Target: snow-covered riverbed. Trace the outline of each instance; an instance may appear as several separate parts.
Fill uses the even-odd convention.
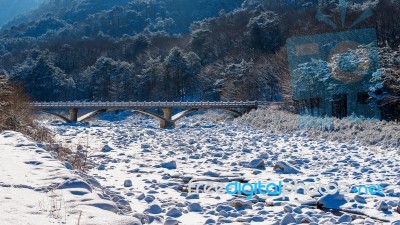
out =
[[[207,117],[198,115],[183,120],[176,129],[159,129],[156,122],[141,116],[124,112],[118,115],[104,116],[88,125],[47,125],[58,134],[56,139],[72,149],[77,149],[80,144],[83,149],[88,149],[91,169],[87,173],[96,178],[104,188],[106,197],[125,207],[124,211],[152,224],[175,224],[179,223],[187,225],[225,223],[248,224],[283,224],[298,223],[323,224],[347,223],[353,221],[353,224],[400,224],[400,214],[398,210],[400,195],[400,157],[396,151],[384,149],[364,147],[354,143],[334,143],[322,140],[313,142],[305,137],[290,135],[274,135],[264,131],[236,125],[232,121],[215,123],[207,121]],[[323,207],[339,209],[335,211],[317,209],[316,204],[322,195],[310,195],[301,191],[288,197],[258,195],[247,201],[245,196],[233,196],[226,194],[187,194],[187,184],[191,179],[204,180],[226,184],[233,180],[273,182],[281,181],[285,183],[300,181],[306,184],[315,184],[345,181],[353,185],[382,185],[385,196],[375,195],[359,195],[355,193],[323,197],[319,202]]]

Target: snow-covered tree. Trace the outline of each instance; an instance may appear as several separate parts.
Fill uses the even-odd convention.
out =
[[[189,75],[188,70],[188,64],[185,55],[181,49],[177,47],[171,48],[170,54],[166,57],[164,61],[165,75],[163,83],[164,83],[164,90],[167,96],[168,100],[172,100],[176,99],[183,100],[188,90],[187,91],[186,81]]]
[[[133,82],[134,82],[132,74],[133,68],[129,63],[123,62],[117,62],[110,58],[102,57],[97,60],[94,66],[88,68],[85,72],[85,76],[90,77],[91,83],[90,87],[91,89],[91,99],[98,101],[118,101],[126,99],[133,99]]]
[[[9,94],[11,90],[10,89],[9,85],[8,84],[8,78],[6,72],[6,71],[0,69],[0,95],[5,95]]]
[[[282,40],[281,33],[279,25],[279,20],[277,16],[274,12],[266,11],[268,12],[263,12],[259,15],[255,17],[251,18],[247,26],[248,26],[249,30],[248,34],[250,38],[251,47],[255,49],[260,50],[263,52],[274,52],[278,51],[281,45]]]

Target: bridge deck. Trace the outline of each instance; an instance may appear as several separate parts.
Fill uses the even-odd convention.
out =
[[[247,101],[243,102],[35,102],[31,103],[31,106],[36,108],[51,109],[79,108],[92,109],[134,109],[141,108],[139,109],[158,108],[177,108],[181,109],[188,108],[197,108],[201,109],[216,108],[253,108],[258,106],[271,104],[271,102]]]

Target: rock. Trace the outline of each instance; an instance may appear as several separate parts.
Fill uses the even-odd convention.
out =
[[[149,218],[145,215],[141,213],[135,213],[134,212],[133,217],[136,218],[143,224],[149,223]]]
[[[292,213],[293,211],[292,207],[291,207],[287,205],[285,206],[284,207],[284,212],[288,213]]]
[[[74,169],[72,165],[70,163],[66,162],[65,165],[65,167],[69,170],[73,170]]]
[[[231,207],[226,205],[218,205],[216,209],[217,212],[224,211],[228,212],[229,211],[234,211],[234,208]]]
[[[280,221],[280,225],[287,225],[292,223],[296,224],[297,223],[295,219],[292,214],[286,214],[284,218]]]
[[[300,222],[302,224],[311,224],[312,223],[312,219],[308,217],[304,218],[302,218]]]
[[[385,201],[382,201],[378,204],[377,208],[378,210],[383,211],[387,211],[389,210],[389,206]]]
[[[299,169],[293,166],[288,163],[283,161],[280,161],[275,164],[274,169],[276,171],[278,171],[284,174],[297,174],[302,173]]]
[[[358,195],[355,195],[354,200],[358,202],[358,203],[365,204],[367,203],[366,199],[362,196]]]
[[[149,212],[151,214],[158,214],[162,213],[162,209],[159,205],[153,204],[155,205],[151,205],[147,210],[147,212]]]
[[[228,204],[232,207],[239,208],[244,208],[251,207],[252,203],[251,202],[247,202],[240,200],[239,200],[235,199],[237,200],[233,200]]]
[[[164,225],[178,225],[179,223],[179,221],[174,219],[167,219],[164,223]]]
[[[262,159],[268,159],[269,158],[269,154],[267,153],[261,153],[258,157]]]
[[[263,222],[264,220],[264,218],[260,216],[254,216],[253,218],[252,216],[252,221],[257,222]]]
[[[321,197],[317,202],[318,209],[319,208],[338,209],[340,209],[340,206],[346,204],[347,202],[347,201],[344,197],[344,195],[343,195],[338,192],[334,194],[328,194]]]
[[[214,224],[217,222],[213,219],[210,218],[206,220],[205,223],[206,224]]]
[[[114,202],[108,201],[95,201],[97,202],[93,202],[83,203],[86,205],[91,206],[102,209],[108,211],[116,213],[118,212],[118,208],[116,204]]]
[[[101,152],[106,153],[110,152],[114,149],[108,145],[106,145],[102,148]]]
[[[263,168],[265,167],[265,163],[263,159],[255,159],[251,161],[248,165],[249,168]]]
[[[298,214],[302,214],[303,212],[303,210],[299,207],[295,208],[294,207],[293,212],[294,212]]]
[[[98,170],[102,170],[100,171],[105,170],[106,166],[103,164],[102,164],[98,166]]]
[[[190,203],[192,204],[188,205],[188,211],[191,212],[202,212],[203,210],[200,204],[196,203]]]
[[[85,189],[91,192],[92,192],[92,188],[89,184],[82,180],[77,178],[73,178],[71,179],[66,181],[58,186],[57,189],[65,189],[80,188]]]
[[[142,193],[143,194],[140,194],[137,198],[138,200],[142,200],[145,199],[146,196]]]
[[[169,161],[171,162],[163,163],[161,165],[162,168],[171,169],[169,170],[175,169],[177,168],[176,161]]]
[[[156,198],[152,195],[149,195],[145,197],[144,200],[148,203],[150,203],[154,201],[155,199]]]
[[[167,213],[166,215],[172,217],[177,218],[181,216],[182,216],[182,212],[179,210],[175,208],[171,208]]]
[[[116,203],[120,206],[122,206],[126,208],[131,208],[130,205],[130,204],[127,200],[123,199],[121,199]]]
[[[236,219],[236,222],[241,222],[239,223],[247,224],[252,221],[252,218],[246,217],[240,217]],[[242,216],[241,213],[240,215]]]
[[[205,176],[216,177],[220,177],[221,173],[210,171],[208,171],[202,174]]]
[[[131,180],[125,180],[124,183],[124,187],[132,187],[133,185]]]
[[[222,217],[226,217],[224,218],[229,217],[229,213],[223,210],[222,210],[218,212],[218,215]]]
[[[199,194],[191,194],[187,196],[186,199],[190,200],[191,199],[199,199]]]
[[[347,214],[343,214],[338,220],[337,223],[348,223],[353,221],[352,217],[351,216]]]

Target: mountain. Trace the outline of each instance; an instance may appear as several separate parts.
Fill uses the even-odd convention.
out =
[[[16,17],[35,9],[42,3],[46,0],[17,0],[19,1],[11,0],[0,0],[0,28],[8,22],[12,20]]]
[[[19,83],[24,86],[33,99],[41,101],[75,100],[102,101],[109,100],[116,101],[137,100],[141,101],[220,100],[260,100],[273,101],[291,98],[290,80],[285,43],[288,38],[306,35],[314,35],[333,32],[332,27],[316,18],[317,13],[324,15],[335,24],[341,24],[341,16],[334,1],[322,1],[323,5],[314,0],[158,0],[50,0],[34,11],[6,24],[0,32],[0,67],[7,71],[12,81]],[[350,23],[367,14],[367,18],[356,24],[352,29],[376,28],[379,46],[387,45],[394,50],[400,43],[400,27],[394,25],[399,23],[400,8],[398,1],[386,0],[364,1],[362,4],[358,1],[350,1],[345,22]],[[372,9],[364,14],[366,8]]]
[[[90,36],[99,32],[112,36],[131,35],[146,31],[158,31],[162,30],[174,34],[183,33],[187,33],[192,22],[202,20],[206,18],[218,16],[220,11],[229,12],[240,7],[244,0],[195,0],[191,1],[185,0],[112,0],[51,0],[46,4],[42,5],[39,9],[21,19],[11,22],[4,27],[8,29],[14,27],[16,28],[6,34],[15,36],[24,35],[35,37],[43,35],[43,30],[58,30],[64,28],[68,25],[72,25],[86,36]],[[46,21],[48,22],[37,23],[37,21]],[[35,26],[40,26],[40,28],[35,28]]]

